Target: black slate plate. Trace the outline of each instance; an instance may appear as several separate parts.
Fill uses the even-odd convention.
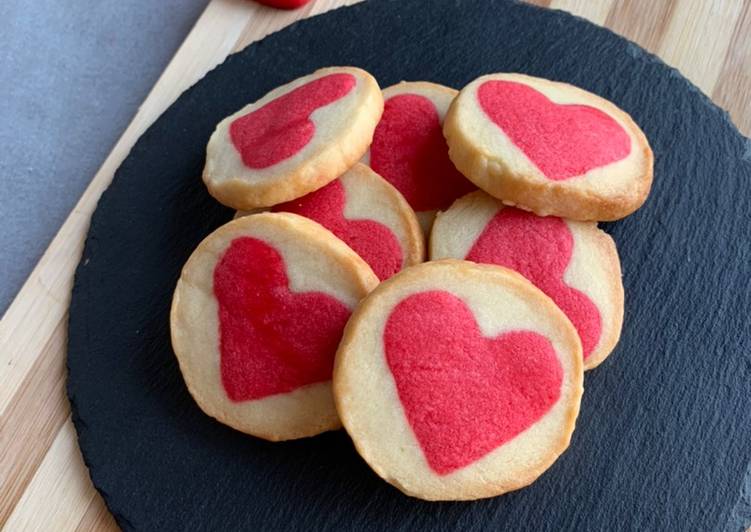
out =
[[[70,313],[68,390],[83,453],[94,482],[124,529],[159,530],[277,529],[442,530],[494,529],[575,530],[738,530],[751,519],[740,490],[751,455],[751,326],[747,317],[751,304],[751,144],[736,131],[725,114],[671,68],[613,33],[569,15],[500,0],[377,0],[298,23],[233,56],[187,92],[144,134],[122,165],[96,211],[76,279]],[[202,414],[185,390],[169,342],[168,309],[179,270],[197,243],[233,214],[210,199],[200,180],[206,142],[217,121],[278,85],[325,65],[353,64],[371,71],[384,87],[402,79],[425,79],[459,87],[483,72],[518,71],[574,83],[611,99],[631,114],[649,136],[656,156],[654,189],[646,205],[632,217],[606,226],[620,247],[626,293],[625,329],[617,350],[600,368],[588,374],[581,414],[570,450],[531,487],[503,497],[470,503],[427,503],[408,498],[377,478],[357,456],[345,433],[332,433],[304,441],[273,445],[232,431]]]

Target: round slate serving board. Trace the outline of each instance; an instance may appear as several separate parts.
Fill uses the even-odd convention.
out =
[[[751,455],[751,320],[751,143],[736,131],[725,114],[675,71],[630,42],[569,14],[498,0],[373,0],[298,23],[232,56],[182,96],[138,141],[98,204],[76,279],[70,311],[68,389],[83,454],[93,480],[122,528],[144,530],[306,530],[531,529],[738,530],[751,519],[741,488]],[[655,183],[647,204],[630,218],[604,226],[620,247],[626,294],[624,333],[616,352],[586,378],[582,410],[570,449],[534,485],[503,497],[469,503],[428,503],[409,498],[376,477],[357,455],[342,431],[301,441],[272,444],[236,432],[203,415],[186,391],[170,346],[168,314],[173,288],[183,264],[199,241],[233,214],[209,197],[200,179],[207,139],[220,119],[282,83],[327,65],[357,65],[372,72],[384,87],[403,79],[434,81],[459,88],[482,73],[512,70],[573,83],[610,99],[631,114],[648,135],[655,153]]]

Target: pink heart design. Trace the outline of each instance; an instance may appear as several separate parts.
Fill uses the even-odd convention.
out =
[[[331,380],[334,356],[350,311],[345,305],[329,295],[318,292],[293,293],[289,289],[285,266],[282,257],[274,248],[262,241],[251,237],[242,237],[232,241],[214,269],[213,290],[219,306],[220,362],[222,383],[229,398],[237,402],[264,398],[271,395],[289,392],[306,385]]]
[[[446,291],[428,291],[411,295],[400,302],[388,317],[384,334],[384,343],[387,362],[395,380],[397,391],[410,425],[429,465],[437,474],[445,475],[474,462],[515,437],[541,419],[559,399],[563,377],[563,369],[549,340],[538,333],[522,330],[509,331],[493,338],[483,337],[471,312],[462,300]]]
[[[325,76],[309,82],[271,101],[262,107],[234,120],[229,127],[229,133],[233,144],[240,154],[245,165],[253,169],[260,169],[272,166],[296,154],[309,143],[315,133],[315,125],[310,119],[311,113],[346,96],[356,85],[356,78],[350,73],[338,73]]]
[[[400,243],[391,230],[381,223],[371,220],[348,220],[343,215],[346,201],[344,187],[338,178],[324,187],[301,198],[277,206],[272,210],[291,212],[307,217],[321,224],[346,243],[369,264],[380,280],[385,280],[399,271],[403,262],[403,255]]]
[[[457,198],[475,189],[474,185],[458,172],[448,156],[448,148],[444,139],[438,113],[432,101],[424,96],[413,94],[400,94],[387,99],[384,105],[384,112],[376,129],[370,151],[370,167],[386,179],[400,191],[413,209],[423,211],[447,208]]]
[[[567,285],[563,277],[573,253],[573,237],[566,223],[558,217],[542,217],[513,208],[504,208],[491,219],[470,250],[466,258],[474,262],[500,265],[519,272],[549,296],[564,312],[575,326],[582,342],[585,361],[598,343],[602,329],[600,313],[596,305],[582,292]]]
[[[476,95],[481,107],[485,113],[540,170],[548,179],[559,181],[584,174],[589,171],[623,159],[631,152],[631,140],[620,124],[607,114],[591,106],[570,104],[560,105],[553,102],[547,97],[531,87],[522,83],[500,80],[490,80],[481,84]]]

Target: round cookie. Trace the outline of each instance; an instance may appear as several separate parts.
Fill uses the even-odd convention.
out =
[[[331,374],[334,357],[343,329],[353,308],[379,282],[367,264],[347,246],[317,223],[297,215],[285,213],[262,213],[235,220],[219,228],[203,240],[184,266],[173,297],[170,320],[172,344],[189,391],[204,412],[235,429],[273,441],[310,436],[340,427],[331,392]]]
[[[323,186],[343,173],[361,158],[370,145],[374,129],[382,113],[383,99],[376,80],[364,70],[351,67],[323,68],[273,90],[254,103],[248,105],[219,123],[208,142],[203,179],[209,191],[217,200],[233,208],[246,210],[273,205],[300,197]]]
[[[442,125],[447,109],[459,91],[440,85],[427,82],[402,82],[383,90],[384,112],[374,134],[370,150],[364,159],[371,167],[399,190],[417,214],[425,233],[429,232],[436,210],[448,208],[454,200],[476,187],[457,171],[448,156],[448,148],[442,133]]]
[[[567,447],[573,432],[583,390],[581,343],[571,323],[551,300],[520,275],[508,269],[462,261],[446,260],[421,264],[405,270],[379,286],[357,307],[346,328],[335,361],[333,386],[337,410],[359,453],[376,473],[408,495],[429,500],[468,500],[498,495],[531,484]]]
[[[646,137],[629,115],[607,100],[571,85],[519,74],[492,74],[478,78],[465,87],[453,102],[445,119],[443,131],[448,143],[450,157],[458,169],[479,187],[507,204],[529,210],[543,216],[554,215],[580,220],[616,220],[631,213],[644,204],[652,183],[653,156]]]
[[[324,187],[299,199],[272,207],[274,212],[292,212],[309,218],[323,225],[346,243],[369,264],[380,280],[385,280],[404,268],[422,262],[425,254],[424,236],[414,212],[397,190],[367,166],[358,163],[338,179],[333,181]]]
[[[508,267],[522,274],[550,297],[566,314],[578,331],[582,343],[585,370],[595,368],[611,353],[619,339],[623,321],[624,297],[619,257],[613,239],[593,222],[582,222],[553,217],[540,217],[532,213],[508,207],[480,190],[457,200],[447,211],[439,214],[433,227],[430,243],[430,260],[454,258]]]

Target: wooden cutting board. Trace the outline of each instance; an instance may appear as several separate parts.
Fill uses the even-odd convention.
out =
[[[187,88],[227,55],[298,19],[357,1],[317,0],[299,11],[289,12],[274,11],[244,0],[213,0],[173,59],[12,304],[0,323],[0,524],[9,530],[49,529],[54,530],[107,530],[117,528],[90,482],[79,453],[64,391],[67,311],[73,272],[79,259],[90,216],[102,191],[108,186],[114,172],[140,134]],[[751,129],[751,2],[740,0],[659,0],[554,0],[533,2],[539,5],[568,10],[632,39],[676,67],[727,110],[745,134]]]

